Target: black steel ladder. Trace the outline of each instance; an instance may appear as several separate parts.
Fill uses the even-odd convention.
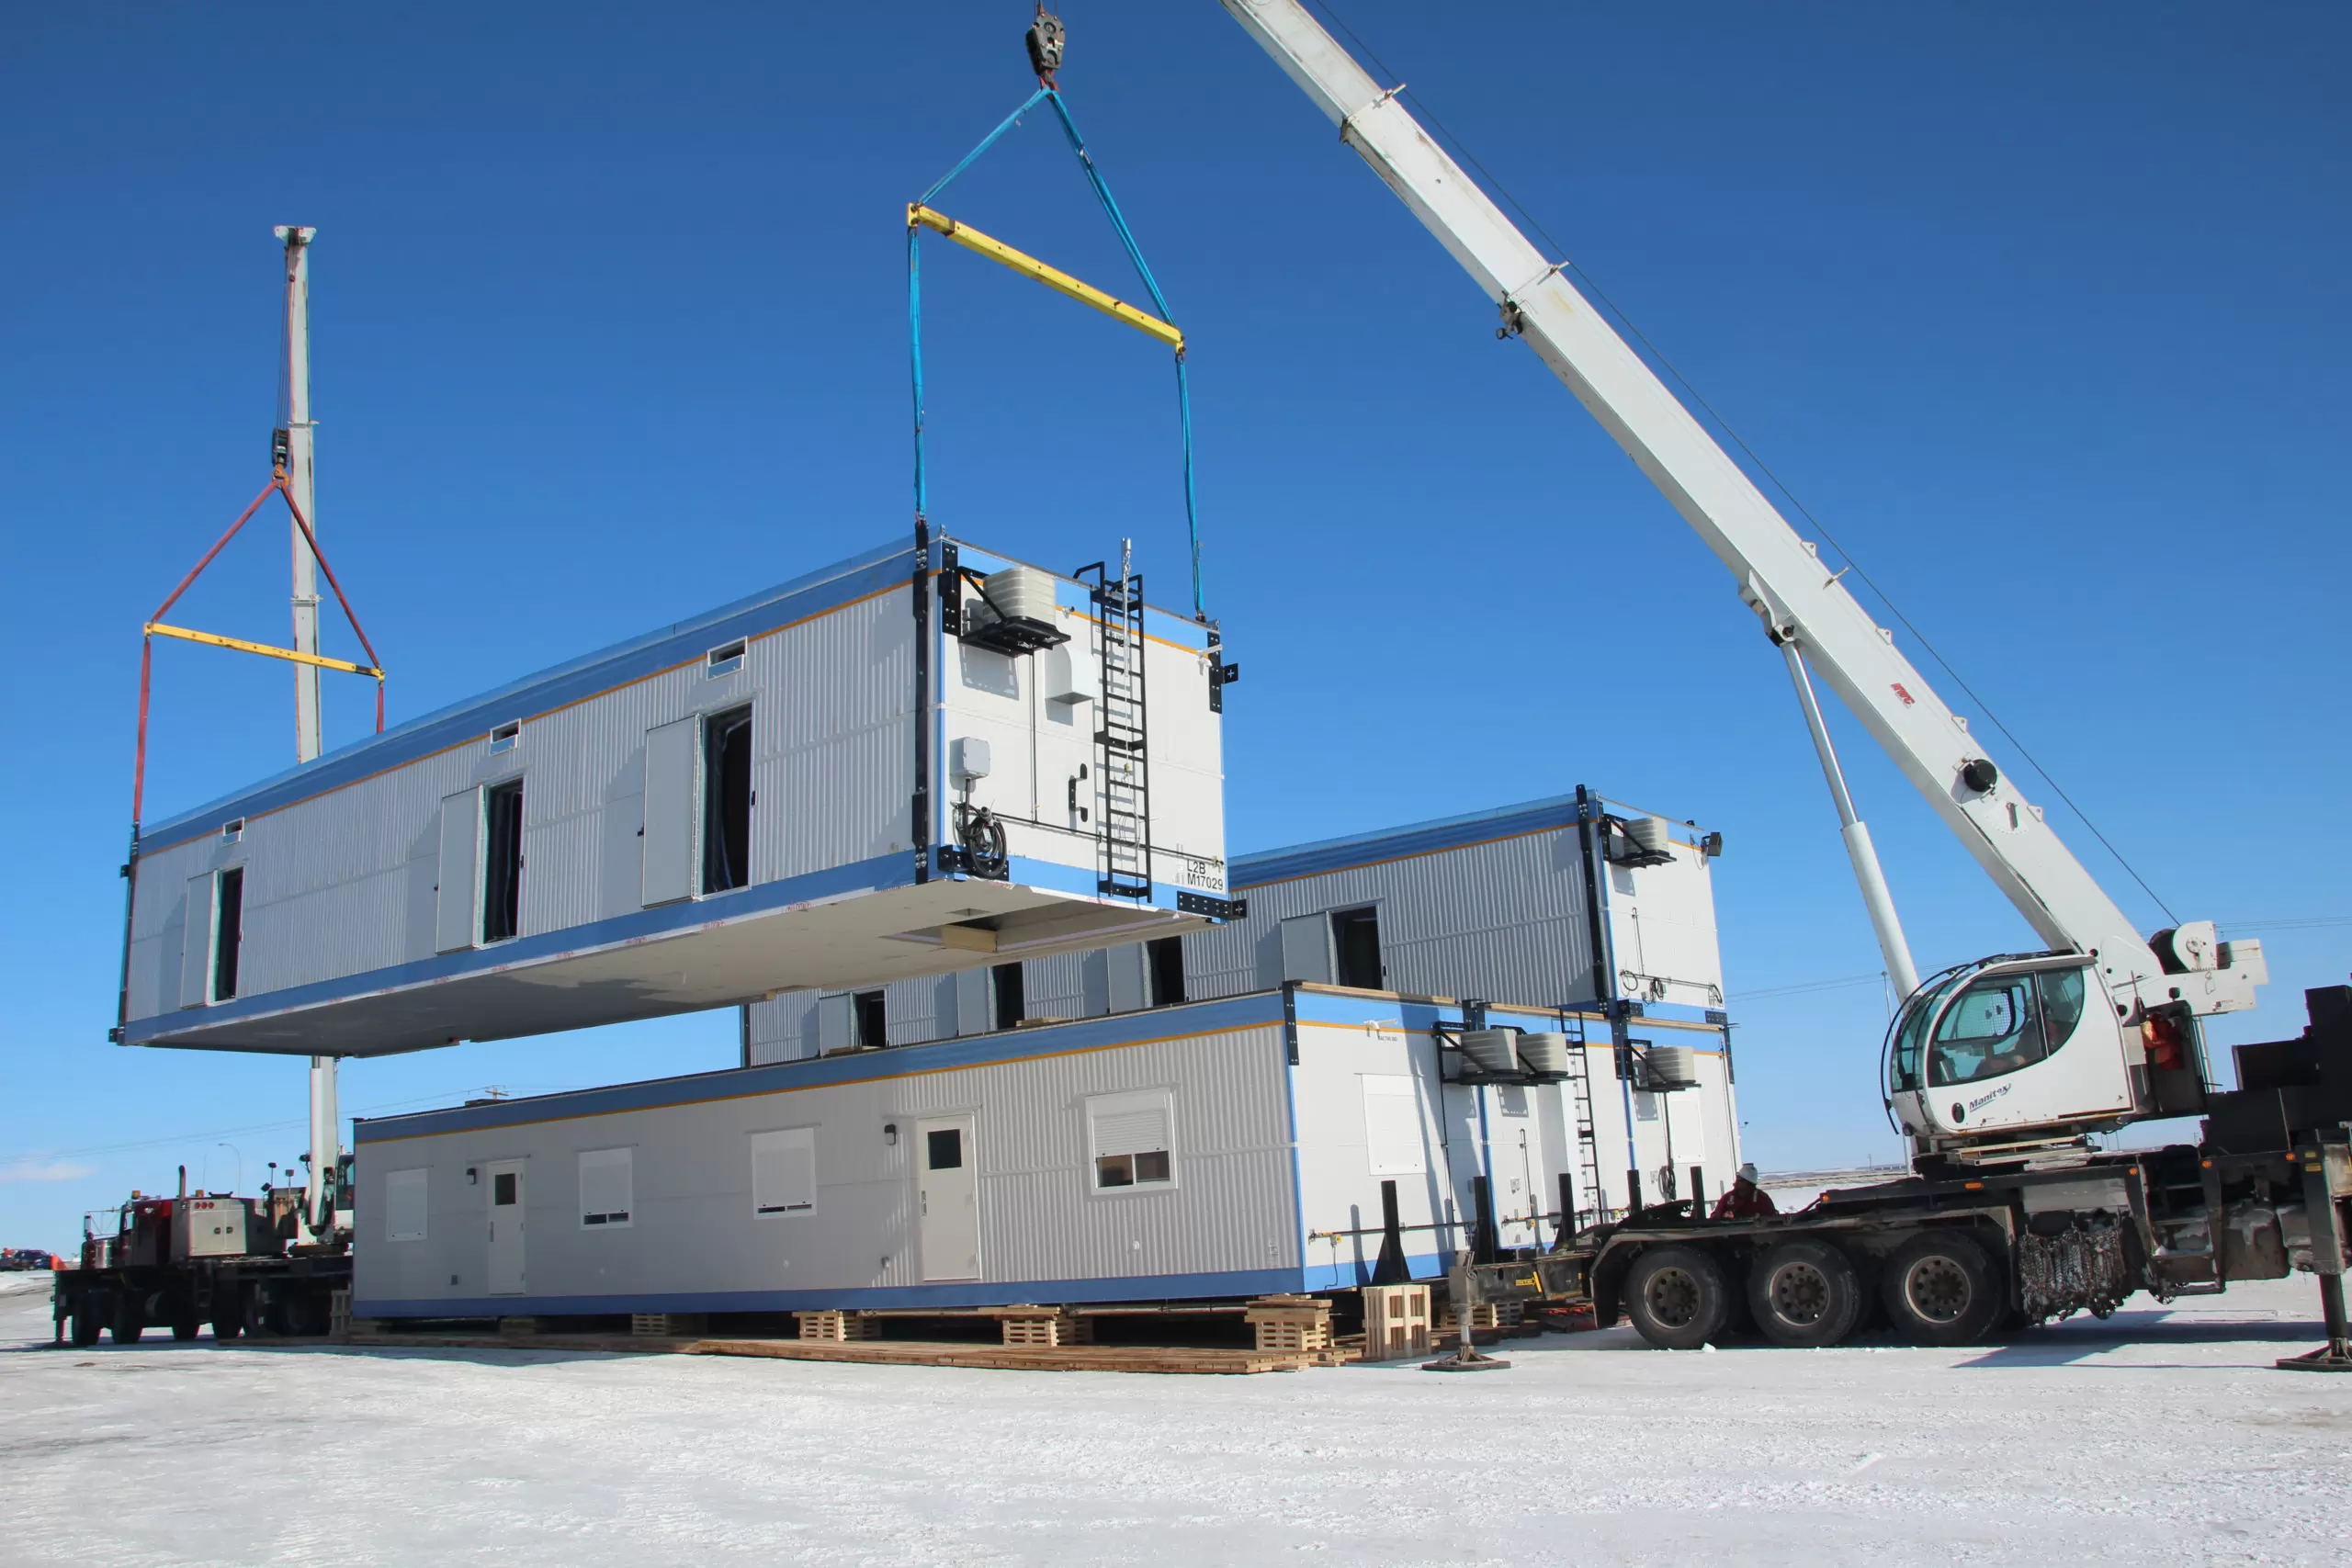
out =
[[[1122,574],[1114,578],[1103,562],[1080,570],[1081,579],[1091,573],[1101,676],[1097,728],[1098,887],[1103,895],[1148,900],[1152,891],[1143,578],[1131,570],[1123,542]]]
[[[1559,1013],[1562,1030],[1568,1037],[1569,1071],[1566,1080],[1572,1091],[1576,1125],[1577,1157],[1579,1167],[1583,1206],[1592,1212],[1597,1224],[1610,1218],[1610,1204],[1600,1179],[1589,1077],[1584,1019],[1563,1007]],[[1571,1215],[1567,1229],[1572,1233],[1578,1227]]]

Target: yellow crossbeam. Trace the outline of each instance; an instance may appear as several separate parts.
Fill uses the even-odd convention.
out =
[[[1185,345],[1182,333],[1172,324],[1125,302],[1005,243],[926,207],[910,203],[908,208],[909,227],[927,227],[972,251],[1150,335],[1182,353]]]
[[[147,623],[143,629],[148,633],[265,656],[339,671],[354,673],[381,679],[384,672],[377,668],[219,635],[179,627],[161,623]]]

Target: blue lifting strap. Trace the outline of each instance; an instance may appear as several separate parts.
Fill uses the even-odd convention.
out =
[[[1091,187],[1162,321],[1172,322],[1171,313],[1144,256],[1102,174],[1091,158],[1064,99],[1057,90],[1042,86],[1000,123],[918,199],[917,206],[927,207],[1041,101],[1049,101]],[[910,224],[908,235],[909,299],[913,410],[915,507],[918,519],[927,516],[927,488],[923,439],[925,414],[921,318],[920,229]],[[1184,352],[1179,348],[1175,357],[1184,492],[1193,606],[1196,619],[1205,621],[1188,376]]]

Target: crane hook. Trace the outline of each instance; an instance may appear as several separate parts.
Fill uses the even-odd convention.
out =
[[[1063,61],[1065,43],[1065,27],[1059,17],[1046,10],[1042,0],[1038,0],[1035,19],[1024,39],[1030,64],[1042,88],[1053,89],[1057,87],[1056,75]]]

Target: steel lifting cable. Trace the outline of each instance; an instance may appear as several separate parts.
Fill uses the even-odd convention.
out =
[[[922,340],[920,235],[929,226],[1114,315],[1132,310],[1007,246],[958,226],[930,210],[932,202],[1042,101],[1050,103],[1091,186],[1158,312],[1159,322],[1172,331],[1174,325],[1169,305],[1104,178],[1091,158],[1069,107],[1057,89],[1043,84],[909,208],[908,254],[910,368],[913,412],[914,501],[918,520],[927,518],[927,476],[923,438],[926,420]],[[1205,621],[1193,430],[1189,404],[1189,380],[1185,348],[1178,333],[1174,354],[1192,590],[1196,620]]]
[[[271,480],[164,599],[142,626],[142,649],[135,757],[131,845],[135,860],[143,809],[143,785],[151,699],[153,639],[156,635],[275,658],[306,665],[372,677],[376,683],[375,729],[379,735],[385,728],[385,675],[379,658],[294,497],[284,468],[276,468]],[[369,660],[366,665],[163,624],[164,617],[275,491],[281,496]]]

